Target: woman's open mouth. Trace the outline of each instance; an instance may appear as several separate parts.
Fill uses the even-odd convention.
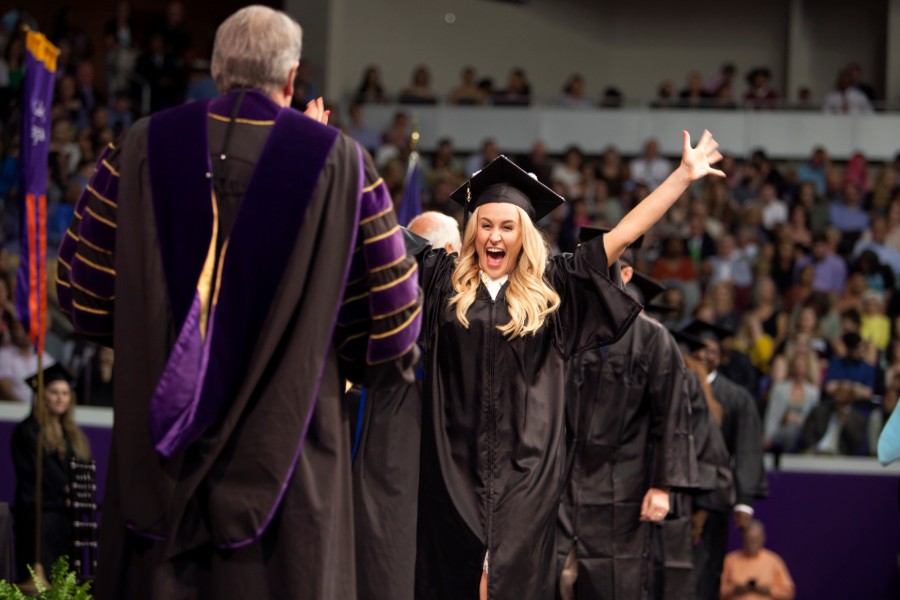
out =
[[[487,248],[485,255],[486,262],[489,267],[500,267],[502,264],[505,257],[506,253],[505,251],[499,248]]]

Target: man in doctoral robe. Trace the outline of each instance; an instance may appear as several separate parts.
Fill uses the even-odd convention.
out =
[[[301,27],[283,12],[251,5],[230,16],[217,31],[210,69],[223,96],[174,108],[135,123],[120,144],[105,151],[60,249],[59,302],[79,332],[116,348],[112,454],[102,524],[96,598],[356,598],[349,431],[341,378],[384,384],[412,376],[421,311],[415,261],[406,254],[389,195],[367,155],[354,141],[322,123],[327,116],[317,101],[303,114],[289,108],[300,54]]]
[[[704,346],[694,351],[693,355],[706,369],[713,396],[722,408],[721,430],[729,453],[735,489],[736,501],[732,511],[736,527],[744,530],[753,518],[753,501],[768,496],[768,484],[763,462],[762,426],[755,401],[748,391],[718,372],[721,350],[721,340],[731,333],[715,325],[695,320],[682,331],[703,341]],[[698,600],[718,599],[722,567],[727,548],[729,531],[729,514],[708,510],[699,541],[695,548],[694,564]]]
[[[672,337],[659,323],[641,315],[619,341],[609,347],[577,355],[567,378],[568,397],[567,416],[568,432],[567,451],[572,460],[559,512],[557,543],[560,572],[560,596],[564,599],[649,598],[652,563],[650,555],[651,527],[669,514],[669,489],[696,486],[696,465],[690,431],[690,418],[683,360]],[[629,248],[620,259],[622,282],[628,285],[634,276],[633,255]],[[651,297],[663,290],[645,277],[636,277],[642,291],[638,296]],[[582,242],[601,231],[582,229]]]
[[[416,381],[380,386],[353,386],[346,395],[351,417],[353,498],[354,502],[354,525],[356,536],[356,569],[358,584],[358,600],[412,600],[414,593],[421,420],[421,380],[417,372]],[[443,248],[449,253],[458,253],[462,245],[458,224],[454,218],[430,210],[411,220],[405,232],[406,249],[409,255],[420,258],[433,248]]]

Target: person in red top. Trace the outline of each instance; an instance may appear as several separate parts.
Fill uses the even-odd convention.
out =
[[[765,532],[763,524],[759,521],[753,520],[744,533],[742,549],[733,551],[726,555],[722,574],[720,592],[722,600],[737,598],[749,600],[758,599],[793,600],[795,596],[795,587],[784,561],[775,553],[764,548]]]

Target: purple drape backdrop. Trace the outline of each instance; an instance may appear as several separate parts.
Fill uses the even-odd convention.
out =
[[[767,546],[784,558],[797,585],[797,600],[813,599],[820,600],[836,599],[895,600],[900,597],[900,579],[898,575],[898,559],[900,552],[900,478],[892,476],[791,472],[769,472],[771,498],[757,504],[757,517],[766,524],[768,537]],[[11,433],[15,423],[0,420],[0,502],[12,502],[15,482],[9,450]],[[98,465],[98,499],[102,504],[112,431],[106,427],[84,426]],[[730,540],[732,548],[739,546],[740,536],[733,531]]]

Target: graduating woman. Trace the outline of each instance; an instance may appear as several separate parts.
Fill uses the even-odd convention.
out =
[[[492,598],[547,599],[554,597],[556,516],[564,472],[564,387],[567,362],[576,353],[618,340],[636,317],[641,307],[609,279],[609,268],[627,246],[648,230],[693,182],[708,174],[725,175],[709,166],[722,158],[711,135],[705,131],[695,149],[685,131],[682,163],[657,190],[630,212],[614,230],[579,247],[576,252],[548,259],[547,247],[534,224],[564,200],[502,156],[494,161],[451,195],[466,207],[463,247],[458,257],[437,249],[424,257],[421,276],[425,300],[422,338],[425,347],[416,592],[420,599]]]
[[[72,554],[72,531],[69,504],[69,466],[71,459],[89,460],[91,455],[87,437],[73,420],[74,406],[69,374],[60,366],[54,365],[44,370],[44,398],[34,400],[43,402],[43,410],[36,410],[14,428],[11,438],[12,454],[16,478],[14,518],[18,580],[30,579],[26,564],[32,564],[35,558],[36,464],[36,452],[38,436],[42,437],[42,502],[41,563],[47,573],[59,556]],[[37,391],[37,374],[27,381],[32,388]]]

